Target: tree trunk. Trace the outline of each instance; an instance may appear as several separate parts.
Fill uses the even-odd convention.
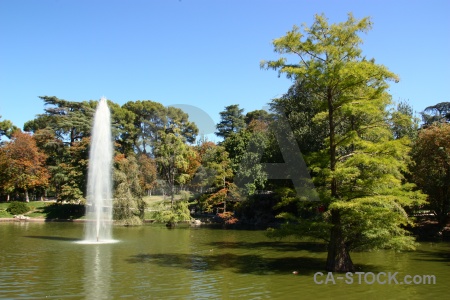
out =
[[[332,272],[354,272],[354,266],[349,253],[348,248],[345,242],[340,221],[340,214],[338,210],[332,210],[331,213],[332,222],[331,237],[328,247],[328,255],[326,265],[326,270]]]
[[[26,202],[29,202],[29,194],[27,189],[25,189],[25,192]]]

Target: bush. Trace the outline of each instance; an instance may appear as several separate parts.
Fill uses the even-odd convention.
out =
[[[22,202],[17,202],[15,201],[10,203],[6,211],[13,215],[18,215],[26,213],[30,211],[31,210],[29,206],[26,203]]]

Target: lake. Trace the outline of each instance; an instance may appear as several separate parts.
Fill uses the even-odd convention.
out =
[[[294,239],[278,241],[267,238],[263,231],[217,229],[205,227],[194,228],[188,227],[169,230],[163,226],[149,225],[138,227],[113,227],[113,237],[120,242],[112,244],[88,245],[75,243],[83,237],[83,223],[66,223],[0,222],[0,299],[235,299],[401,299],[428,299],[445,298],[450,288],[450,243],[423,242],[415,252],[398,253],[393,251],[383,251],[352,253],[352,258],[359,271],[367,273],[353,275],[353,284],[342,274],[332,274],[333,278],[327,276],[323,269],[326,257],[325,244],[312,242],[300,242]],[[434,275],[437,284],[406,284],[402,281],[406,275],[411,275],[410,281],[426,281],[427,277],[419,277],[414,275]],[[388,282],[389,271],[397,281]],[[324,272],[323,277],[316,272]],[[361,284],[357,282],[361,275]],[[379,276],[379,283],[374,279]]]

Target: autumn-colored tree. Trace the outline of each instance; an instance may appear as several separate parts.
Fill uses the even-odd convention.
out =
[[[58,165],[54,167],[58,168],[62,172],[64,179],[61,183],[60,188],[61,186],[60,192],[58,196],[58,200],[78,201],[83,200],[86,192],[87,184],[87,180],[88,154],[90,142],[90,138],[83,138],[79,141],[75,141],[67,150],[63,161]]]
[[[202,189],[205,188],[209,188],[211,192],[205,195],[200,198],[202,209],[207,211],[211,211],[213,206],[223,203],[223,209],[226,210],[226,206],[227,200],[235,195],[234,191],[235,191],[234,185],[232,182],[233,172],[231,166],[231,162],[225,149],[223,146],[219,146],[211,142],[205,142],[197,146],[201,164],[196,174],[194,181],[198,182]]]
[[[413,178],[416,183],[428,196],[428,203],[435,214],[441,227],[443,227],[447,224],[450,211],[450,123],[437,123],[429,126],[425,129],[420,130],[419,135],[413,147],[412,153],[414,164],[411,168]]]
[[[157,179],[157,170],[156,163],[154,159],[150,158],[146,154],[142,154],[138,156],[138,161],[137,161],[139,168],[139,181],[142,191],[147,193],[149,195],[152,188],[156,185]]]
[[[29,202],[29,190],[38,187],[43,187],[48,185],[49,173],[45,166],[46,155],[40,151],[36,145],[36,141],[30,134],[24,133],[19,130],[12,134],[11,140],[5,144],[0,149],[0,170],[1,174],[0,177],[2,188],[7,194],[15,190],[24,192],[26,201]]]

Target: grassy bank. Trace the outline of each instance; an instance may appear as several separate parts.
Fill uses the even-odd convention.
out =
[[[83,218],[85,213],[84,205],[74,204],[65,204],[57,203],[54,201],[32,201],[25,204],[31,209],[27,212],[22,214],[23,215],[31,218],[38,219],[52,219],[59,220],[76,219]],[[7,209],[11,202],[0,202],[0,218],[12,218],[15,216],[8,212]]]
[[[85,209],[84,205],[66,203],[64,204],[53,201],[33,201],[26,203],[30,210],[29,212],[22,214],[25,216],[36,219],[58,220],[79,219],[83,219],[85,215]],[[147,204],[145,215],[145,220],[150,220],[154,219],[154,211],[160,202],[164,200],[168,200],[171,198],[156,195],[158,196],[148,196],[144,197],[144,200]],[[8,212],[7,209],[11,202],[0,202],[0,218],[12,218],[15,216]],[[178,195],[174,198],[181,199],[181,195]]]

